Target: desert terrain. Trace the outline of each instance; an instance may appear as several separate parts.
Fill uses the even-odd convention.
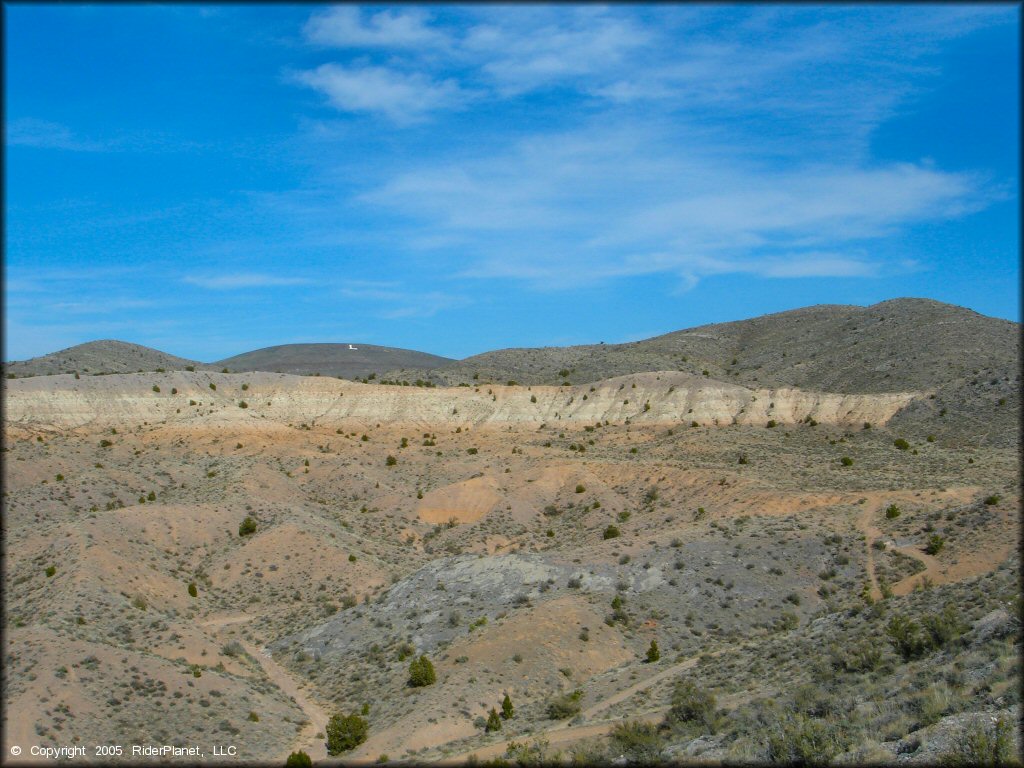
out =
[[[54,360],[10,364],[4,380],[4,745],[86,746],[86,761],[107,763],[96,744],[204,745],[206,761],[280,764],[300,749],[317,762],[753,761],[922,762],[967,758],[1001,738],[1019,755],[1020,641],[1019,326],[927,301],[860,308],[815,308],[626,345],[498,351],[432,368],[442,358],[423,356],[421,369],[386,367],[356,380],[326,375],[231,370],[137,349],[93,346],[83,367],[73,348]],[[326,725],[335,713],[365,718],[367,737],[352,749],[328,755]],[[869,366],[835,338],[871,318]],[[410,662],[426,656],[437,674],[431,684],[410,686]],[[213,745],[234,745],[237,755],[212,756]],[[515,713],[493,722],[507,695]]]

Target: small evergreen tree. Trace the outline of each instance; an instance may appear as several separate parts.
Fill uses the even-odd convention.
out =
[[[328,754],[333,756],[353,749],[366,740],[368,732],[368,722],[357,714],[345,716],[338,713],[331,717],[326,729],[327,737],[327,748]]]
[[[300,749],[298,752],[292,752],[287,759],[285,764],[285,768],[312,768],[312,762],[310,756]]]
[[[425,655],[421,655],[418,659],[413,659],[409,667],[409,685],[413,687],[421,687],[433,684],[436,680],[436,674],[432,663]]]
[[[508,694],[506,693],[502,702],[502,716],[505,720],[510,719],[514,716],[514,707]]]
[[[193,598],[197,597],[197,585],[193,582],[188,584],[188,594]]]
[[[655,640],[652,640],[646,654],[646,661],[649,663],[657,662],[660,658],[660,651]]]
[[[494,732],[501,729],[501,720],[495,708],[491,708],[485,727],[485,732]]]
[[[239,536],[242,537],[255,533],[257,528],[255,520],[248,515],[239,526]]]

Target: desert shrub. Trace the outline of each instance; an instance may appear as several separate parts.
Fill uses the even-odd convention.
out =
[[[644,658],[647,663],[656,663],[660,658],[660,651],[655,640],[652,640]]]
[[[620,536],[621,532],[617,526],[611,524],[606,527],[603,533],[603,539],[606,540],[616,538]]]
[[[826,721],[809,718],[799,714],[788,717],[775,727],[768,737],[766,756],[770,762],[798,764],[820,764],[830,762],[834,757],[847,749],[849,741],[842,729]]]
[[[242,400],[243,401],[239,401],[238,406],[239,408],[246,409],[248,408],[248,405],[246,401]]]
[[[869,640],[863,640],[856,643],[844,645],[841,649],[835,646],[832,650],[832,666],[846,672],[857,673],[874,671],[880,667],[883,659],[883,651],[877,644]]]
[[[840,460],[841,466],[852,466],[854,462],[853,459],[847,456],[843,456]]]
[[[326,728],[327,738],[327,748],[328,754],[333,756],[353,749],[366,740],[368,732],[368,722],[358,715],[354,714],[343,716],[339,713],[332,716]]]
[[[409,675],[408,684],[412,687],[423,687],[432,684],[436,681],[436,673],[433,664],[425,655],[421,655],[418,659],[413,659],[409,667]]]
[[[56,572],[56,567],[51,565],[45,569],[45,574],[48,578],[54,576]]]
[[[890,504],[885,511],[885,515],[887,519],[894,519],[900,516],[901,512],[900,508],[895,504]]]
[[[582,691],[578,689],[570,694],[562,694],[556,697],[549,702],[547,708],[547,714],[550,719],[566,719],[579,713],[581,709],[580,700],[582,697]]]
[[[924,551],[928,554],[933,556],[938,554],[945,547],[945,541],[944,537],[938,534],[931,534],[928,539]]]
[[[257,528],[256,521],[248,515],[242,522],[239,527],[238,533],[240,537],[248,536],[256,532]]]
[[[501,719],[498,714],[496,709],[492,708],[488,716],[485,726],[485,732],[494,732],[500,730],[502,726]]]
[[[631,762],[649,763],[659,759],[664,740],[654,724],[637,721],[616,724],[609,735],[610,741],[613,751],[626,757]]]
[[[894,440],[893,445],[897,448],[901,450],[906,450],[910,448],[909,442],[902,438],[898,438]]]
[[[584,493],[586,489],[584,488],[586,487],[581,484],[577,484],[575,488],[575,493],[580,494]]]
[[[986,724],[985,719],[980,719],[963,728],[953,742],[952,750],[942,755],[941,762],[946,765],[961,766],[995,766],[1019,764],[1020,760],[1013,747],[1012,726],[1004,717],[999,717],[990,726]]]
[[[215,391],[217,388],[215,383],[211,382],[210,381],[209,386],[210,389]]]
[[[886,628],[886,633],[889,637],[889,641],[897,652],[907,661],[920,657],[927,652],[929,644],[917,622],[898,614],[891,618]]]
[[[535,395],[531,395],[530,402],[532,403],[536,403],[537,401],[536,397]]]
[[[778,425],[777,424],[776,420],[772,419],[770,419],[766,424],[766,428],[774,428]]]
[[[998,505],[1001,499],[1000,495],[990,495],[984,499],[984,504],[991,506]]]
[[[388,455],[386,459],[386,466],[394,466],[397,464],[397,460],[393,455]]]
[[[312,768],[312,762],[310,756],[305,752],[299,749],[299,751],[291,753],[288,757],[285,764],[285,768]]]
[[[190,582],[187,589],[189,595],[194,598],[197,597],[198,593],[196,584],[194,582]]]
[[[111,441],[106,439],[102,439],[99,443],[100,447],[109,447],[113,445]]]
[[[233,640],[223,645],[221,649],[222,654],[233,658],[241,656],[244,652],[244,648],[239,641]]]
[[[929,646],[933,648],[941,648],[960,636],[966,629],[955,606],[951,603],[945,605],[941,613],[933,613],[926,616],[922,621]]]
[[[158,393],[161,391],[159,386],[157,385],[153,385],[152,390],[153,392]]]
[[[687,724],[695,724],[703,730],[708,730],[713,732],[716,708],[716,701],[713,694],[697,687],[693,680],[679,680],[675,686],[671,700],[671,706],[664,719],[664,725],[671,727]]]

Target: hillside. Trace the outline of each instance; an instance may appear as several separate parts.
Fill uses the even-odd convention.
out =
[[[364,712],[369,738],[343,758],[364,764],[500,758],[520,760],[607,764],[623,755],[635,763],[691,757],[748,764],[767,761],[936,762],[965,754],[964,739],[994,738],[996,718],[1017,723],[1020,697],[1019,565],[1020,477],[1017,448],[917,439],[894,425],[893,411],[929,402],[927,393],[831,393],[787,387],[745,387],[677,371],[633,374],[590,384],[430,388],[271,373],[168,370],[107,376],[42,376],[5,382],[4,448],[6,731],[12,744],[235,744],[239,755],[208,760],[282,765],[297,748],[326,765],[325,724],[334,713]],[[410,687],[410,662],[424,654],[437,670],[434,684]],[[515,710],[497,733],[487,730],[488,715],[508,694]]]
[[[189,366],[199,369],[210,367],[202,363],[168,354],[148,347],[116,340],[99,340],[81,344],[29,360],[9,362],[4,365],[4,375],[13,377],[43,376],[67,373],[91,374],[130,373],[160,370],[184,370]]]
[[[408,370],[441,369],[452,361],[448,358],[411,350],[363,344],[333,343],[311,343],[274,346],[256,350],[217,361],[214,366],[225,367],[234,372],[251,371],[262,371],[309,375],[317,374],[351,379],[364,377],[390,369],[399,368]]]
[[[793,386],[811,390],[844,393],[872,393],[915,390],[931,392],[936,397],[915,403],[895,420],[916,434],[959,435],[964,441],[1008,445],[1017,439],[1020,379],[1020,324],[935,301],[901,298],[866,307],[821,305],[739,321],[701,326],[631,343],[498,350],[473,356],[425,376],[440,384],[518,381],[522,384],[579,384],[636,372],[679,370],[752,388]],[[409,378],[405,371],[390,371],[384,378]]]
[[[636,342],[558,347],[501,349],[469,357],[436,373],[449,383],[471,382],[475,373],[479,380],[513,380],[527,384],[582,383],[640,371],[681,370],[699,374],[706,368],[712,377],[733,380],[745,386],[790,386],[834,392],[882,392],[900,389],[930,389],[989,370],[1016,368],[1019,357],[1019,323],[988,317],[967,309],[926,299],[895,299],[867,307],[819,305],[744,320],[695,327]]]

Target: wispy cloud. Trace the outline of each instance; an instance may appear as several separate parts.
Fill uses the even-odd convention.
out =
[[[471,303],[470,299],[463,295],[440,291],[421,291],[411,290],[396,282],[349,280],[338,290],[338,294],[347,299],[372,305],[375,316],[385,319],[397,319],[417,317],[431,317],[442,311],[462,307]]]
[[[299,277],[287,277],[256,273],[234,273],[214,276],[202,276],[190,275],[183,278],[184,282],[206,289],[217,290],[233,290],[251,288],[310,285],[313,281],[307,278]]]
[[[363,196],[366,202],[392,210],[405,220],[399,231],[402,243],[458,242],[465,257],[461,276],[479,278],[518,278],[544,288],[563,288],[621,277],[662,273],[675,274],[690,283],[713,274],[744,273],[775,278],[820,277],[868,277],[905,269],[869,252],[866,246],[923,221],[948,220],[982,208],[994,199],[985,179],[973,174],[946,172],[924,164],[897,163],[869,167],[811,162],[780,168],[749,162],[741,153],[725,154],[722,147],[687,141],[685,153],[668,141],[663,129],[630,125],[555,135],[518,142],[503,154],[450,165],[430,166],[400,174]]]
[[[7,146],[21,146],[46,149],[55,149],[82,152],[100,152],[109,150],[115,145],[110,142],[94,141],[77,136],[70,128],[59,123],[33,118],[21,118],[8,123],[5,139]]]
[[[331,105],[340,110],[355,112],[379,113],[398,123],[416,122],[432,111],[459,106],[469,97],[452,78],[436,81],[419,72],[406,73],[383,67],[345,67],[335,64],[324,64],[313,70],[302,71],[291,74],[291,79],[324,94]]]
[[[445,45],[448,37],[442,32],[428,25],[430,16],[422,9],[410,8],[399,11],[385,10],[367,14],[355,6],[338,6],[322,12],[315,13],[308,21],[304,29],[306,37],[310,42],[320,45],[347,48],[402,48]]]

